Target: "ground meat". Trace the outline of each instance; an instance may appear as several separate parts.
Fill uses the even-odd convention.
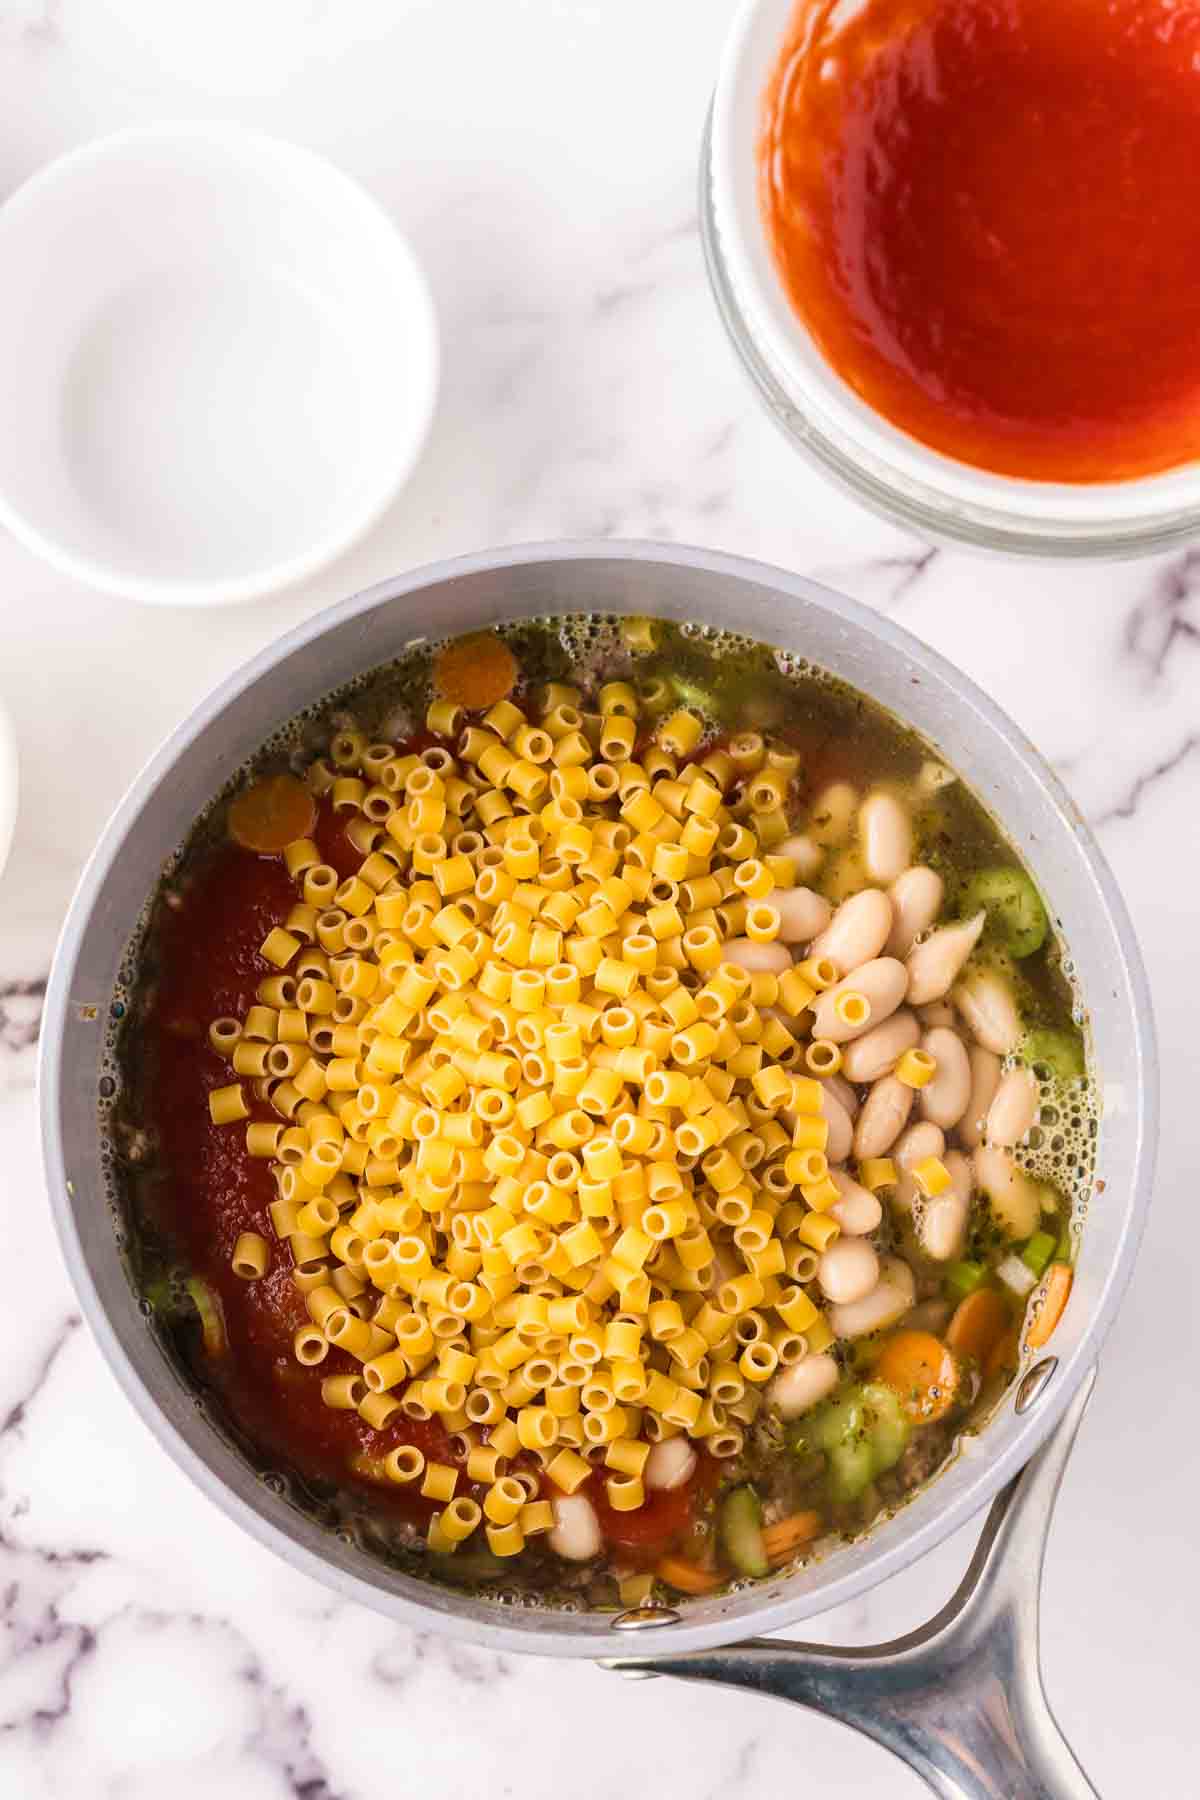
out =
[[[927,1300],[916,1306],[904,1321],[905,1328],[931,1332],[936,1336],[941,1336],[950,1318],[953,1308],[952,1303],[939,1298]]]
[[[948,1435],[943,1427],[935,1425],[915,1430],[912,1438],[895,1468],[879,1479],[878,1485],[881,1496],[889,1503],[893,1503],[928,1479],[944,1460],[948,1447]]]
[[[914,1274],[916,1296],[918,1303],[939,1299],[943,1289],[944,1271],[939,1264],[914,1259],[911,1264]]]
[[[764,1519],[767,1524],[798,1511],[822,1507],[825,1487],[826,1458],[819,1452],[787,1456],[767,1465],[756,1478],[756,1487],[763,1501]]]

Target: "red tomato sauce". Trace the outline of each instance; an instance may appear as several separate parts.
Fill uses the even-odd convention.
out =
[[[1200,455],[1200,213],[1192,184],[1200,159],[1200,0],[867,0],[842,24],[834,0],[802,0],[765,100],[759,191],[774,258],[789,298],[829,363],[869,406],[901,430],[949,457],[1009,476],[1079,483],[1132,479],[1171,469]]]
[[[207,1093],[230,1082],[229,1066],[208,1045],[210,1021],[223,1015],[244,1016],[262,979],[275,972],[258,953],[260,944],[296,901],[296,889],[280,860],[226,844],[205,857],[172,905],[160,908],[156,987],[148,1010],[144,1089],[148,1122],[156,1132],[161,1179],[144,1191],[151,1219],[190,1273],[201,1277],[219,1298],[228,1343],[225,1355],[202,1357],[202,1378],[218,1392],[235,1424],[255,1446],[300,1473],[370,1492],[372,1505],[424,1521],[436,1507],[413,1490],[389,1482],[379,1466],[389,1449],[412,1443],[431,1460],[455,1461],[442,1422],[399,1419],[379,1432],[353,1412],[330,1409],[321,1399],[321,1382],[328,1375],[357,1372],[356,1360],[334,1348],[315,1369],[301,1366],[293,1355],[293,1333],[309,1320],[303,1297],[292,1284],[290,1258],[272,1230],[267,1208],[276,1195],[267,1160],[249,1157],[242,1127],[212,1125]],[[587,1483],[606,1540],[630,1564],[651,1564],[688,1526],[711,1483],[712,1460],[702,1458],[697,1478],[680,1491],[653,1495],[637,1513],[617,1513],[606,1505],[602,1477]],[[323,803],[313,836],[324,858],[344,876],[363,860],[346,839],[342,819]],[[268,1274],[248,1283],[233,1275],[229,1263],[240,1232],[257,1230],[272,1248]],[[275,1120],[271,1108],[253,1101],[251,1083],[243,1083],[255,1119]],[[482,1500],[485,1488],[460,1480],[458,1493]]]
[[[675,1490],[649,1490],[642,1507],[622,1512],[608,1505],[602,1471],[591,1477],[583,1489],[594,1506],[604,1540],[616,1549],[622,1563],[634,1568],[652,1568],[668,1549],[685,1549],[684,1539],[692,1526],[702,1517],[705,1503],[717,1489],[721,1480],[719,1464],[701,1451],[694,1476]]]
[[[276,1195],[267,1160],[249,1157],[242,1128],[213,1126],[208,1115],[207,1092],[229,1082],[229,1069],[208,1044],[208,1024],[223,1014],[243,1015],[270,968],[257,949],[296,901],[296,890],[280,859],[255,855],[230,843],[208,856],[182,891],[179,905],[161,909],[158,980],[147,1023],[146,1094],[149,1121],[157,1136],[163,1179],[149,1191],[154,1221],[190,1272],[201,1277],[220,1299],[228,1345],[226,1355],[203,1358],[202,1377],[220,1394],[236,1424],[254,1444],[306,1475],[369,1488],[378,1503],[421,1517],[431,1509],[418,1496],[389,1483],[384,1488],[350,1464],[357,1455],[377,1461],[398,1444],[414,1443],[433,1459],[448,1460],[448,1437],[440,1424],[400,1420],[383,1431],[374,1431],[354,1412],[329,1409],[320,1398],[322,1378],[357,1371],[355,1360],[333,1348],[317,1368],[303,1368],[293,1356],[292,1335],[308,1318],[303,1297],[290,1280],[290,1259],[273,1234],[267,1208]],[[269,1272],[259,1281],[243,1282],[229,1268],[234,1245],[242,1230],[258,1231],[272,1248]],[[330,810],[322,807],[316,839],[331,863],[348,871],[360,862]],[[269,1108],[254,1102],[248,1081],[244,1086],[254,1118],[275,1119]]]

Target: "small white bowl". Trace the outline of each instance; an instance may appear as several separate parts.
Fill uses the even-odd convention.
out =
[[[0,519],[34,551],[93,588],[153,603],[214,604],[247,599],[298,581],[335,557],[375,523],[409,475],[429,431],[437,391],[437,325],[428,287],[414,255],[385,212],[349,178],[311,151],[222,123],[133,128],[86,145],[31,177],[0,211],[0,417]]]

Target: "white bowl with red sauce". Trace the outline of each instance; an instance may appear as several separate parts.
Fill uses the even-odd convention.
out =
[[[932,0],[905,13],[870,0],[838,8],[804,0],[748,0],[734,21],[719,74],[704,152],[700,211],[710,277],[728,331],[763,399],[794,443],[867,504],[929,536],[996,550],[1077,557],[1143,554],[1189,539],[1200,529],[1200,357],[1196,361],[1194,442],[1187,390],[1172,374],[1200,337],[1179,272],[1200,249],[1200,228],[1183,242],[1177,217],[1156,244],[1153,167],[1129,151],[1130,188],[1118,206],[1061,200],[1046,170],[1057,156],[1067,178],[1086,181],[1094,140],[1124,103],[1123,89],[1101,90],[1076,139],[1065,141],[1049,102],[1061,71],[1029,63],[1041,83],[1014,130],[985,118],[948,116],[946,94],[922,91],[936,15],[976,18],[964,0]],[[956,407],[939,405],[939,345],[952,345],[960,374],[975,319],[994,335],[991,359],[972,372],[1027,401],[1033,426],[1011,457],[987,441],[955,446],[957,392],[946,382]],[[1060,318],[1049,317],[1045,364],[1020,364],[1022,329],[1032,358],[1039,319],[1005,318],[1003,311],[1057,278],[1068,288]],[[814,240],[822,229],[836,259],[824,293],[815,261],[785,263],[778,257],[780,212]],[[1042,214],[1010,248],[1010,280],[993,243],[971,243],[998,215],[1019,232],[1022,188],[1032,175]],[[916,45],[890,66],[892,117],[873,116],[864,76],[878,73],[878,43]],[[968,93],[969,51],[937,40],[938,80],[960,78],[959,99]],[[910,208],[945,186],[944,212],[887,218],[888,183],[894,201],[900,181]],[[846,96],[848,132],[821,141],[814,122],[828,121],[828,94],[840,81]],[[1183,110],[1158,147],[1159,160],[1193,129]],[[1131,94],[1130,142],[1138,141],[1137,102],[1169,91],[1161,70],[1158,87]],[[956,189],[949,163],[930,168],[943,138],[967,173]],[[1058,392],[1081,395],[1079,414],[1060,432]],[[909,319],[888,311],[888,284],[913,304]],[[893,324],[899,327],[892,366],[876,352]],[[997,266],[994,286],[966,289],[970,274]],[[1081,229],[1068,244],[1061,218],[1079,212]],[[1014,166],[1014,198],[1003,193],[1004,155]],[[807,165],[811,184],[783,192],[781,187]],[[852,293],[837,344],[837,301]],[[879,37],[863,44],[872,13],[881,14]],[[993,48],[985,44],[987,81],[997,80]],[[1149,223],[1134,245],[1131,219],[1142,213]],[[806,111],[791,102],[807,72]],[[1076,3],[1060,0],[1059,36]],[[1031,153],[1040,131],[1049,138],[1043,160]],[[1002,428],[1021,430],[1019,404]],[[764,146],[771,151],[772,180],[764,181]],[[1200,75],[1194,129],[1200,150]],[[841,256],[847,243],[860,254],[856,265]],[[1177,440],[1182,459],[1163,467]],[[1054,45],[1033,45],[1047,63]],[[969,209],[956,230],[953,206]],[[1161,398],[1164,425],[1150,417]],[[1064,468],[1083,478],[1053,479]]]

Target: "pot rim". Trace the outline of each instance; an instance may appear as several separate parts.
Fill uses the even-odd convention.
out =
[[[1131,1158],[1136,1174],[1123,1233],[1083,1332],[1005,1449],[986,1459],[971,1486],[911,1531],[899,1530],[880,1543],[883,1521],[870,1534],[878,1544],[864,1566],[837,1572],[837,1551],[829,1558],[830,1577],[816,1596],[771,1599],[752,1609],[754,1630],[771,1633],[846,1602],[895,1574],[947,1538],[990,1501],[1046,1440],[1099,1352],[1130,1278],[1150,1202],[1158,1116],[1158,1070],[1151,1001],[1141,955],[1123,899],[1090,829],[1055,773],[1019,729],[968,677],[893,621],[821,584],[754,559],[658,541],[599,539],[519,544],[435,561],[372,586],[312,616],[269,645],[212,690],[152,755],[116,807],[80,876],[57,946],[45,1000],[38,1069],[39,1106],[47,1183],[58,1239],[87,1323],[128,1399],[152,1433],[209,1499],[265,1547],[341,1596],[416,1628],[461,1635],[493,1651],[597,1658],[618,1652],[620,1640],[579,1626],[594,1615],[537,1612],[538,1631],[513,1629],[497,1605],[495,1620],[458,1618],[449,1589],[431,1584],[432,1604],[383,1588],[306,1547],[235,1493],[168,1418],[124,1346],[100,1297],[74,1214],[60,1122],[64,1036],[71,1009],[71,985],[81,943],[125,838],[147,799],[188,747],[232,701],[295,651],[346,622],[447,579],[550,564],[593,561],[675,566],[762,585],[821,607],[953,691],[1007,747],[1048,795],[1080,850],[1120,949],[1130,1002],[1136,1093],[1132,1101]],[[706,1603],[706,1617],[637,1631],[638,1658],[714,1648],[746,1636],[744,1613],[722,1618],[720,1601]]]

